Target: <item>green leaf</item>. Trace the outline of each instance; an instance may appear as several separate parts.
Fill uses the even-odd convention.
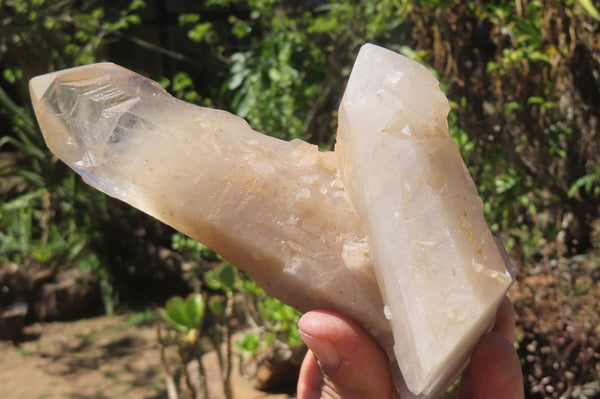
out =
[[[165,315],[167,316],[166,321],[174,328],[179,331],[184,331],[188,329],[189,323],[186,313],[185,300],[181,297],[177,296],[168,300],[165,306]]]
[[[260,343],[260,333],[247,333],[242,336],[236,343],[236,345],[241,352],[243,359],[247,360],[251,358],[255,355]]]
[[[247,23],[236,18],[234,19],[236,20],[231,20],[229,21],[233,23],[232,29],[231,27],[232,32],[236,37],[240,39],[245,37],[249,34],[250,34],[252,30],[251,26],[247,24]]]
[[[151,309],[147,309],[142,311],[136,312],[130,315],[128,319],[125,322],[126,325],[134,327],[146,324],[155,320],[156,318],[156,313]]]
[[[277,82],[281,80],[282,76],[280,72],[275,68],[270,68],[268,72],[269,77],[273,82]]]
[[[133,11],[138,9],[143,8],[147,5],[146,4],[144,0],[133,0],[128,7],[130,11]]]
[[[249,71],[244,69],[237,73],[233,73],[231,77],[227,83],[227,88],[230,90],[234,90],[241,86]]]
[[[594,172],[583,176],[577,179],[570,188],[567,195],[571,198],[573,197],[583,188],[586,193],[593,194],[597,193],[592,189],[596,184],[600,185],[600,166]]]
[[[249,114],[252,109],[253,101],[253,100],[250,95],[240,95],[240,100],[236,107],[236,113],[239,117],[244,118],[246,118]]]
[[[531,104],[542,104],[546,101],[543,97],[533,96],[528,98],[528,103]]]
[[[183,325],[178,323],[170,317],[170,315],[163,309],[159,309],[159,313],[161,317],[170,327],[179,332],[186,332],[188,329]]]
[[[195,293],[189,295],[185,302],[185,309],[186,317],[188,324],[186,325],[190,328],[194,328],[199,329],[202,325],[204,320],[205,310],[205,302],[203,297],[199,293]]]
[[[46,188],[42,188],[23,194],[12,200],[8,202],[1,204],[1,209],[8,210],[18,210],[32,206],[33,202],[43,198],[48,192]]]
[[[205,273],[204,278],[206,284],[209,288],[217,290],[222,290],[228,295],[232,294],[234,290],[235,280],[235,266],[229,263],[226,263],[213,270],[209,271]]]
[[[188,32],[188,36],[191,40],[195,42],[200,42],[209,39],[212,32],[212,23],[208,22],[204,22],[206,23],[201,23],[196,25]]]
[[[591,0],[579,0],[580,3],[590,15],[591,16],[595,19],[599,21],[600,21],[600,13],[596,7],[594,5]]]
[[[42,245],[36,248],[35,248],[32,254],[33,258],[37,261],[43,263],[48,261],[52,257],[54,253],[53,248],[49,245]]]
[[[224,307],[222,302],[219,298],[215,297],[211,297],[209,301],[209,308],[212,314],[217,316],[221,316],[224,312]]]
[[[19,69],[14,69],[8,68],[3,71],[3,73],[4,79],[8,81],[9,83],[13,84],[18,80],[22,79],[23,78],[22,71]]]
[[[43,186],[45,182],[43,177],[37,173],[28,170],[22,169],[16,169],[14,172],[15,175],[18,175],[37,186]]]
[[[226,263],[220,268],[219,275],[220,280],[224,290],[229,293],[233,292],[234,288],[235,280],[235,268],[231,263]]]
[[[200,19],[200,15],[195,13],[185,13],[187,14],[183,14],[179,15],[179,25],[181,26],[189,24],[197,23]]]
[[[214,269],[210,271],[206,272],[204,275],[204,281],[205,283],[210,289],[217,290],[221,289],[221,283],[218,278],[217,274]]]

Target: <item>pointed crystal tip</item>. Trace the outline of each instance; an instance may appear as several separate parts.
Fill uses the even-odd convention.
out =
[[[122,68],[112,63],[98,63],[95,64],[71,68],[38,76],[35,77],[30,80],[29,84],[32,100],[41,100],[44,95],[55,81],[59,79],[61,83],[75,82],[82,80],[92,80],[107,74],[100,69]]]
[[[149,129],[141,110],[152,116],[153,111],[149,108],[154,101],[170,102],[177,101],[167,94],[157,83],[112,63],[98,63],[51,73],[33,78],[30,82],[30,92],[34,109],[46,143],[53,153],[83,176],[87,182],[105,193],[127,200],[126,196],[115,193],[115,180],[122,180],[121,186],[129,185],[128,179],[118,178],[115,173],[115,163],[124,160],[121,155],[127,146],[131,146],[133,139]],[[143,110],[133,108],[142,98],[147,100]]]

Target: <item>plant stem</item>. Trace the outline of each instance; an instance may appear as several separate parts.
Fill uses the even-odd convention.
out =
[[[202,394],[204,398],[208,399],[209,397],[208,389],[207,385],[206,372],[202,362],[202,356],[203,352],[200,341],[199,336],[199,330],[198,332],[198,337],[196,340],[196,356],[198,365],[199,379],[199,387]]]
[[[183,373],[185,378],[186,384],[191,394],[194,399],[198,398],[198,393],[194,385],[188,370],[185,358],[185,355],[183,351],[183,346],[180,338],[178,334],[176,334],[176,343],[178,348],[178,352]]]
[[[229,325],[233,311],[234,298],[233,294],[228,294],[225,312],[224,335],[226,347],[225,349],[226,353],[226,357],[225,364],[222,365],[222,373],[224,392],[227,399],[233,399],[233,393],[231,383],[232,355],[232,337],[231,330]]]
[[[161,330],[161,326],[159,322],[157,325],[157,335],[158,341],[160,345],[160,353],[161,361],[163,368],[165,372],[165,382],[167,393],[169,399],[178,399],[178,395],[176,386],[169,366],[166,357],[166,347],[167,345],[162,335]]]
[[[213,332],[210,336],[211,341],[217,355],[220,368],[224,394],[227,399],[233,399],[233,391],[231,386],[232,344],[232,339],[229,325],[233,310],[234,298],[233,294],[227,293],[227,296],[225,308],[220,324],[215,325]]]

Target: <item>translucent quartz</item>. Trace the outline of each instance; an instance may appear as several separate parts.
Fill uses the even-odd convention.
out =
[[[271,294],[302,311],[319,308],[344,313],[365,327],[386,351],[391,361],[396,385],[403,398],[430,398],[442,391],[460,371],[481,333],[487,328],[510,281],[500,251],[495,247],[482,215],[481,205],[455,145],[449,140],[445,118],[449,106],[427,70],[387,50],[368,45],[361,51],[340,110],[340,143],[336,152],[319,152],[316,147],[298,140],[286,142],[254,132],[243,120],[228,113],[194,106],[173,98],[152,81],[113,64],[95,64],[36,77],[29,83],[33,105],[46,141],[51,150],[93,186],[144,211],[219,252],[246,271]],[[373,269],[377,271],[386,303],[385,310]]]
[[[350,315],[361,323],[385,345],[392,345],[391,328],[383,316],[383,306],[376,281],[369,263],[369,252],[365,234],[358,219],[345,198],[343,184],[336,174],[335,155],[330,152],[320,152],[316,146],[300,141],[285,142],[253,131],[244,120],[227,112],[194,106],[173,98],[154,82],[116,65],[104,63],[80,67],[34,78],[29,85],[36,114],[47,144],[54,153],[82,176],[86,182],[109,195],[116,197],[153,216],[211,248],[246,271],[267,291],[300,310],[326,308]]]
[[[347,195],[364,226],[370,239],[372,260],[394,333],[394,351],[407,386],[413,394],[425,396],[435,395],[444,388],[466,364],[470,351],[480,335],[488,329],[495,310],[512,280],[507,270],[503,254],[497,246],[483,216],[483,205],[455,144],[448,134],[447,116],[449,105],[436,80],[425,67],[393,52],[373,45],[365,45],[361,50],[352,71],[340,108],[336,152]]]

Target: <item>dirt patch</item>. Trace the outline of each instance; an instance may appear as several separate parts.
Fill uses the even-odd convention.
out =
[[[167,399],[155,328],[153,324],[133,326],[126,324],[128,315],[100,317],[69,322],[59,322],[36,324],[26,328],[25,333],[31,339],[16,346],[0,341],[0,398],[14,399],[49,399],[58,398],[81,399],[129,398],[136,399]],[[264,398],[275,399],[287,399],[291,396],[281,394],[275,395],[254,390],[249,382],[239,375],[237,365],[235,365],[233,379],[234,397],[242,399]],[[212,399],[224,399],[220,391],[219,372],[215,355],[209,353],[203,359],[209,375],[209,385]]]
[[[600,398],[600,253],[587,256],[580,255],[567,259],[553,260],[547,263],[540,264],[520,276],[510,292],[517,314],[517,337],[519,342],[518,351],[523,364],[526,394],[527,398]]]

